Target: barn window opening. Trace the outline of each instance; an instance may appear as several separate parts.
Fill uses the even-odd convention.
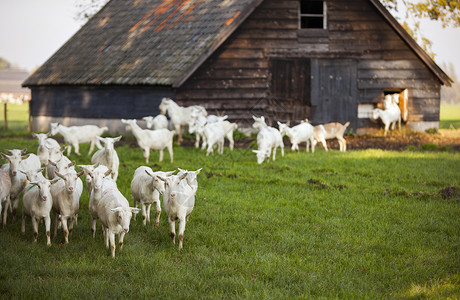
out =
[[[300,28],[305,29],[303,28],[310,29],[327,29],[326,23],[327,25],[326,18],[326,5],[325,1],[300,0]]]

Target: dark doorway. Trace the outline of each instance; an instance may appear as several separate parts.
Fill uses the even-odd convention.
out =
[[[354,60],[344,60],[316,59],[312,61],[311,71],[312,75],[312,102],[312,115],[311,122],[314,124],[322,124],[332,122],[339,122],[343,124],[348,121],[351,123],[351,127],[356,129],[357,109],[357,62]]]

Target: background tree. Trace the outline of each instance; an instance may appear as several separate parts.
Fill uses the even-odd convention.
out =
[[[11,68],[9,67],[11,66],[9,62],[1,57],[0,58],[0,70]]]

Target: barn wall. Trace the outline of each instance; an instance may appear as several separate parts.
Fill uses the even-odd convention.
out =
[[[345,78],[356,82],[353,95],[357,98],[351,106],[347,104],[347,116],[354,116],[355,120],[351,120],[354,128],[374,126],[379,125],[367,119],[357,119],[357,104],[371,103],[375,104],[382,100],[384,91],[396,91],[407,88],[410,92],[409,107],[409,123],[424,121],[431,122],[439,122],[440,82],[406,44],[372,5],[366,0],[339,1],[335,0],[327,1],[328,30],[298,29],[298,0],[265,0],[253,13],[211,57],[177,90],[176,99],[183,104],[204,103],[210,112],[229,114],[232,119],[250,121],[252,114],[270,114],[279,119],[287,118],[300,119],[306,117],[324,121],[328,116],[311,116],[316,111],[314,103],[321,103],[324,99],[311,99],[311,106],[304,106],[301,100],[283,102],[272,95],[272,75],[271,68],[273,59],[308,59],[314,67],[328,60],[332,62],[356,61],[356,72],[348,72],[357,78]],[[318,90],[332,84],[321,80],[314,80],[314,71],[308,68],[312,73],[307,75],[312,76],[311,97],[321,95]],[[326,99],[337,104],[330,109],[344,108],[342,99]],[[266,107],[271,104],[278,107],[272,111]],[[340,115],[338,111],[330,115]]]
[[[32,87],[31,114],[33,118],[33,128],[37,131],[44,131],[48,130],[48,122],[60,122],[67,126],[72,125],[94,124],[110,127],[112,132],[123,131],[119,125],[119,119],[123,118],[128,119],[139,119],[145,116],[159,114],[160,112],[158,107],[163,97],[173,97],[174,94],[172,89],[161,87],[138,86],[134,87],[118,86],[43,86],[39,87]]]

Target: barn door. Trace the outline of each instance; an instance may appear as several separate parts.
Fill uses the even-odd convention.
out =
[[[294,58],[292,59],[272,59],[270,63],[271,65],[271,95],[282,102],[285,108],[289,113],[288,119],[296,119],[300,120],[309,117],[310,105],[311,107],[310,98],[311,93],[310,88],[310,59],[302,59]]]
[[[354,60],[342,60],[316,59],[312,61],[311,69],[312,77],[312,94],[311,98],[312,108],[312,116],[311,121],[315,124],[319,124],[331,122],[339,122],[343,124],[349,121],[351,128],[357,128],[357,62]]]

